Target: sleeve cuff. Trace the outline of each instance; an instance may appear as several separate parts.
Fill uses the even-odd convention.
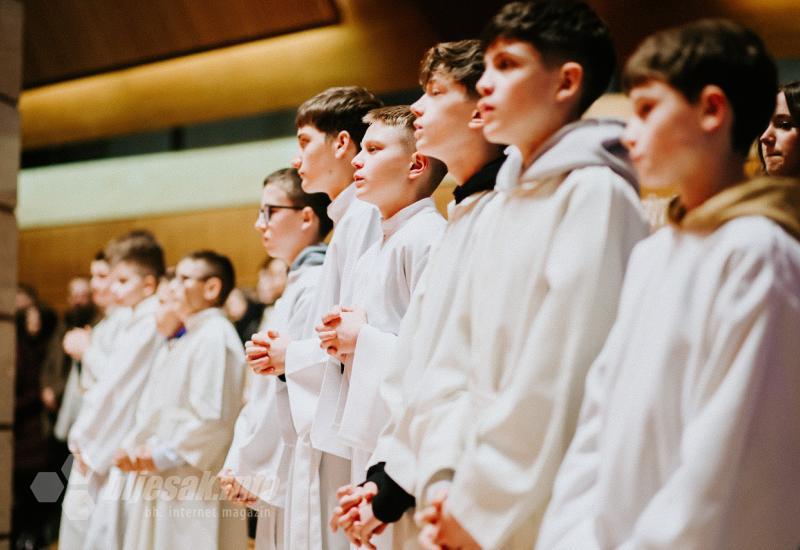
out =
[[[416,503],[415,498],[403,490],[384,470],[385,463],[381,462],[371,467],[368,471],[367,481],[371,481],[375,483],[378,488],[378,492],[373,499],[372,503],[373,513],[376,518],[384,523],[393,523],[398,521],[409,508],[413,508]]]

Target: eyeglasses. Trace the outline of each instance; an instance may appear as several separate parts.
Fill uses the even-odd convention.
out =
[[[301,210],[305,207],[299,206],[295,206],[275,205],[267,204],[258,210],[258,214],[257,221],[265,223],[268,223],[272,215],[274,210],[282,209],[295,210]]]

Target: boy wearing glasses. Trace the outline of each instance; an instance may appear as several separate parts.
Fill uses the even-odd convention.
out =
[[[335,304],[350,303],[353,289],[353,270],[358,259],[371,245],[382,237],[379,212],[375,207],[356,198],[351,162],[358,152],[367,125],[362,120],[368,111],[381,106],[380,101],[366,89],[358,87],[329,88],[308,100],[298,110],[296,122],[300,156],[293,162],[302,180],[302,189],[308,193],[324,192],[332,201],[327,212],[334,225],[334,232],[324,261],[320,282],[300,339],[278,332],[256,334],[247,346],[246,356],[250,367],[266,375],[277,375],[287,390],[279,393],[279,415],[283,425],[291,427],[293,449],[285,512],[285,537],[287,548],[348,548],[346,537],[327,531],[328,514],[336,504],[336,489],[349,481],[349,449],[334,440],[313,438],[312,426],[319,400],[336,399],[339,395],[321,395],[325,376],[341,378],[342,364],[320,348],[315,328]]]
[[[137,472],[131,481],[145,488],[136,495],[141,498],[128,506],[123,543],[126,549],[163,549],[214,546],[242,547],[247,543],[244,515],[237,512],[228,501],[219,499],[208,490],[209,478],[220,470],[232,437],[234,425],[241,407],[245,373],[243,353],[238,335],[221,308],[235,283],[233,266],[228,258],[211,251],[198,251],[183,258],[177,265],[174,279],[169,284],[177,306],[177,315],[187,331],[171,341],[159,352],[144,390],[136,415],[136,427],[126,436],[115,462],[122,471]]]
[[[322,242],[333,225],[325,211],[331,200],[323,193],[308,194],[302,190],[300,177],[294,168],[277,170],[265,179],[258,219],[254,225],[269,256],[290,267],[285,289],[269,317],[260,329],[300,338],[321,274],[326,247]],[[277,398],[279,392],[286,392],[286,385],[274,376],[259,376],[249,372],[251,378],[246,403],[237,420],[232,444],[219,477],[227,497],[259,512],[255,538],[256,548],[263,550],[284,548],[283,521],[291,442],[293,437],[291,424],[280,425]]]

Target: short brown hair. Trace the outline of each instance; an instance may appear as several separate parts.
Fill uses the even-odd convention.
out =
[[[616,54],[608,26],[587,3],[581,0],[537,0],[512,2],[504,6],[491,20],[484,30],[482,37],[487,46],[498,40],[505,39],[526,42],[534,47],[547,67],[551,68],[569,61],[579,63],[583,70],[580,98],[577,107],[577,115],[582,114],[608,87],[616,67]]]
[[[407,136],[407,140],[412,150],[416,152],[416,143],[414,139],[414,122],[416,118],[408,105],[399,105],[395,106],[382,107],[371,111],[364,116],[364,121],[369,124],[379,123],[388,126],[404,130]],[[447,167],[443,162],[437,159],[426,155],[429,160],[429,165],[427,178],[423,187],[423,192],[429,195],[434,191],[447,173]]]
[[[153,275],[158,281],[165,272],[165,263],[163,250],[153,234],[146,230],[135,230],[111,240],[104,251],[109,263],[112,267],[121,262],[132,263],[142,275]]]
[[[220,292],[214,304],[216,307],[220,307],[224,304],[235,285],[235,273],[233,265],[228,257],[209,250],[201,250],[190,253],[183,258],[203,262],[207,269],[206,278],[218,278],[221,283],[221,287]]]
[[[381,106],[382,102],[373,94],[365,88],[356,86],[347,87],[332,87],[320,93],[305,101],[298,109],[295,121],[297,129],[309,124],[330,137],[335,137],[342,131],[347,131],[358,150],[367,126],[362,120],[364,115],[371,110]]]
[[[431,78],[438,74],[445,76],[464,86],[469,96],[475,98],[479,96],[475,86],[485,70],[483,43],[479,40],[463,40],[459,41],[439,43],[428,50],[425,54],[420,65],[420,83],[424,90]]]
[[[753,141],[765,128],[774,110],[777,91],[777,70],[760,37],[754,32],[728,20],[718,19],[704,19],[655,33],[644,40],[627,62],[622,79],[623,87],[627,91],[650,80],[663,81],[683,95],[689,102],[695,102],[706,85],[716,85],[723,91],[730,103],[733,113],[732,148],[738,153],[746,155]]]
[[[327,209],[331,201],[326,193],[306,193],[302,188],[302,180],[295,168],[284,168],[273,172],[264,179],[263,186],[274,185],[285,192],[292,206],[305,207],[310,207],[319,220],[319,239],[323,240],[333,227],[333,223],[327,214]]]

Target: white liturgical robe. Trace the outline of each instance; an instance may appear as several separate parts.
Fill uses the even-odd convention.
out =
[[[242,405],[245,372],[243,348],[234,327],[219,308],[209,308],[194,314],[185,321],[186,333],[173,341],[159,353],[146,386],[137,415],[137,425],[123,443],[123,448],[132,456],[138,446],[147,444],[153,452],[162,447],[167,447],[178,465],[153,474],[137,474],[135,482],[145,487],[143,496],[138,491],[136,505],[129,506],[124,539],[124,549],[219,548],[241,549],[246,542],[246,525],[240,509],[220,497],[215,477],[221,468],[232,438],[234,425]]]
[[[283,548],[283,509],[286,498],[286,488],[293,445],[293,430],[282,433],[278,416],[277,393],[286,391],[285,383],[270,375],[253,375],[253,379],[249,388],[247,401],[236,422],[234,437],[223,469],[230,469],[240,484],[262,500],[254,507],[259,512],[256,548],[262,550]],[[321,273],[324,249],[320,247],[309,247],[297,258],[301,265],[290,270],[283,296],[277,301],[267,323],[258,330],[273,330],[294,338],[300,338]],[[315,256],[310,262],[303,262],[305,251]]]
[[[343,378],[339,407],[335,412],[340,440],[353,449],[351,482],[358,484],[365,478],[367,466],[381,430],[388,420],[388,406],[381,398],[381,387],[388,369],[388,363],[394,352],[400,326],[408,308],[411,296],[425,269],[431,248],[440,240],[446,223],[431,198],[425,198],[406,207],[382,222],[383,238],[367,250],[357,263],[354,276],[355,288],[352,304],[365,310],[368,322],[359,333],[352,361]]]
[[[409,431],[417,469],[415,490],[418,506],[426,501],[429,484],[443,476],[452,477],[447,500],[448,510],[484,548],[531,546],[551,492],[553,479],[571,438],[577,420],[585,374],[601,348],[614,319],[628,257],[635,244],[649,232],[634,185],[635,180],[619,141],[623,125],[612,121],[583,120],[564,127],[539,148],[531,165],[523,171],[521,153],[513,147],[497,178],[497,196],[486,205],[477,223],[474,253],[456,292],[460,299],[454,302],[413,404],[413,420]]]
[[[114,342],[120,330],[132,314],[131,308],[115,308],[109,311],[109,315],[99,322],[92,330],[90,343],[81,360],[81,370],[79,378],[79,389],[83,395],[102,375],[108,365],[109,358],[114,348]],[[77,466],[72,465],[62,506],[62,514],[59,530],[59,544],[65,549],[77,549],[81,547],[86,538],[89,517],[92,513],[93,504],[87,497],[87,477],[80,472]],[[81,395],[78,414],[88,406]],[[90,416],[100,413],[86,411],[85,415]],[[61,414],[59,414],[59,423],[61,423]]]
[[[762,216],[747,216],[730,221],[711,233],[690,233],[669,225],[635,248],[627,274],[618,317],[605,347],[589,373],[579,426],[556,480],[553,498],[542,526],[538,549],[651,548],[698,550],[797,548],[800,543],[800,433],[794,423],[800,414],[800,244],[776,224]]]
[[[348,548],[347,539],[340,533],[332,534],[327,525],[329,514],[337,504],[336,489],[349,481],[349,461],[339,457],[347,453],[347,448],[337,443],[332,446],[323,445],[327,451],[335,451],[339,456],[325,452],[311,446],[311,431],[325,375],[340,376],[340,366],[321,349],[315,328],[330,309],[350,296],[343,290],[350,280],[357,260],[372,244],[382,237],[379,212],[375,207],[356,198],[354,185],[350,185],[329,205],[328,214],[335,225],[334,234],[328,247],[319,283],[308,318],[304,324],[302,339],[292,342],[288,347],[285,360],[287,393],[279,393],[278,404],[282,421],[290,420],[294,433],[294,448],[287,491],[285,533],[287,547],[294,549]]]

